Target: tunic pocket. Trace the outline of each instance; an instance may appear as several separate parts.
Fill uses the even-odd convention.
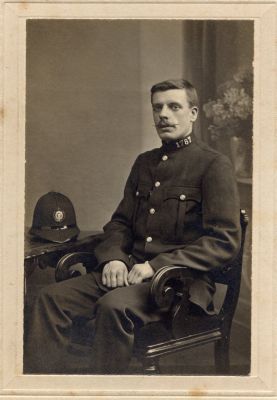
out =
[[[164,188],[163,195],[163,199],[161,207],[161,223],[160,221],[161,238],[164,243],[182,243],[186,226],[186,225],[196,213],[198,216],[201,209],[201,193],[200,188],[192,187],[183,187],[180,186],[176,187],[172,187]]]

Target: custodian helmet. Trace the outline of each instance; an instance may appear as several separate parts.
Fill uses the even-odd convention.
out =
[[[32,226],[29,232],[33,235],[46,240],[59,243],[63,243],[76,237],[80,232],[76,222],[76,214],[72,203],[69,198],[62,194],[57,192],[50,192],[39,198],[35,207]]]

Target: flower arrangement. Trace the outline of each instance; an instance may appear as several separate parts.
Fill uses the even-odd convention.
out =
[[[253,71],[244,69],[238,71],[231,80],[228,81],[219,86],[217,90],[218,98],[215,100],[210,100],[202,107],[207,117],[212,122],[208,129],[211,133],[211,140],[217,140],[221,135],[232,137],[232,136],[241,137],[247,139],[251,138],[252,134],[253,97]]]

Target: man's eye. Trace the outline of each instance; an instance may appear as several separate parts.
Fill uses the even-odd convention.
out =
[[[171,107],[172,110],[174,111],[178,111],[180,108],[180,106],[176,104],[172,104]]]
[[[157,105],[155,106],[153,106],[153,110],[154,112],[158,112],[163,108],[161,106]]]

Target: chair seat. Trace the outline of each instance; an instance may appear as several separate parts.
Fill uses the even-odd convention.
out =
[[[174,330],[181,333],[173,335],[173,331],[170,325],[166,321],[162,321],[150,323],[141,328],[135,336],[136,340],[135,344],[137,348],[141,349],[145,348],[165,342],[178,339],[205,332],[210,332],[215,330],[220,329],[221,323],[219,317],[216,315],[196,316],[192,315],[188,315],[184,318],[185,324],[178,330]]]

